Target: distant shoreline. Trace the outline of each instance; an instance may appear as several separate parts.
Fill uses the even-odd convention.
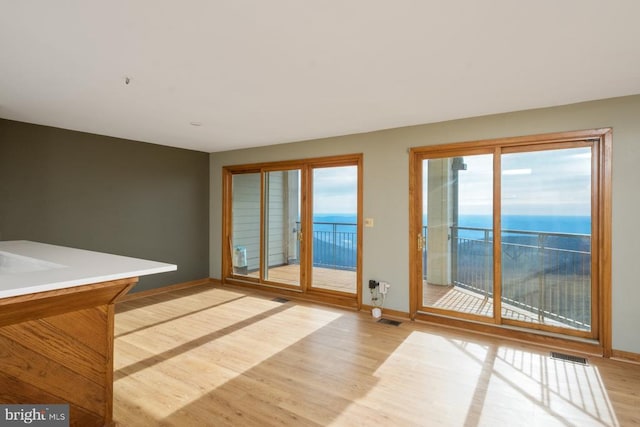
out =
[[[583,234],[591,235],[591,218],[587,216],[540,215],[504,215],[502,218],[502,229],[511,230]],[[458,225],[461,227],[492,228],[492,219],[491,215],[460,215]],[[317,214],[313,218],[314,222],[323,222],[341,224],[355,224],[357,220],[356,214]],[[426,226],[426,217],[424,221]]]

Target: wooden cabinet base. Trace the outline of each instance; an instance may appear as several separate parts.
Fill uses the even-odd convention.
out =
[[[99,426],[112,425],[113,386],[113,348],[114,302],[129,291],[137,281],[137,277],[21,296],[0,299],[0,403],[21,404],[70,404],[70,426]]]

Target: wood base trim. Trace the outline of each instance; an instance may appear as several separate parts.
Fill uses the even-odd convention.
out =
[[[273,286],[254,284],[231,280],[227,280],[221,281],[217,279],[211,279],[210,283],[214,284],[219,287],[231,288],[249,290],[255,293],[273,297],[274,296],[284,297],[293,300],[310,302],[349,309],[358,309],[358,304],[356,296],[343,297],[333,294],[310,291],[306,293],[298,290],[290,290]]]
[[[382,317],[398,318],[404,320],[410,320],[410,316],[408,312],[399,311],[386,308],[382,308]],[[370,312],[375,306],[368,305],[363,304],[360,311]]]
[[[147,290],[138,292],[131,293],[123,296],[116,301],[118,303],[133,300],[163,293],[187,288],[197,286],[208,284],[210,283],[211,279],[207,278],[192,281],[184,282],[172,285]]]
[[[640,353],[629,352],[620,350],[616,350],[612,350],[611,359],[631,363],[640,364]]]
[[[567,350],[602,357],[603,355],[603,346],[599,343],[580,339],[572,340],[563,337],[539,334],[516,329],[506,328],[503,326],[474,322],[433,315],[426,313],[417,313],[414,320],[467,331],[471,331],[501,339],[505,339],[548,347],[550,348]]]

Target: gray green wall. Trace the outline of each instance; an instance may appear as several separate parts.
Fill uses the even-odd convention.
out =
[[[222,167],[227,165],[274,161],[361,152],[364,156],[364,217],[374,219],[375,228],[364,228],[363,245],[363,281],[373,278],[388,281],[392,285],[385,304],[388,308],[407,312],[409,308],[408,235],[408,148],[472,140],[607,127],[613,127],[613,247],[612,251],[613,335],[613,349],[640,353],[640,336],[637,331],[640,323],[640,263],[637,258],[640,235],[639,217],[640,199],[640,95],[557,107],[502,114],[332,138],[211,154],[210,276],[221,279],[222,179]],[[364,303],[369,303],[369,295],[363,291]]]
[[[178,264],[178,271],[142,277],[134,292],[208,277],[209,154],[204,153],[0,119],[0,240],[30,240]]]

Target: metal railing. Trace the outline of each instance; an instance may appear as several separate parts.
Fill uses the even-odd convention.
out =
[[[357,262],[357,224],[353,223],[317,222],[313,222],[313,267],[320,267],[343,270],[355,271]],[[300,229],[300,223],[297,223],[297,228]]]
[[[591,329],[591,236],[586,234],[525,231],[521,230],[501,230],[502,252],[502,302],[511,306],[535,314],[540,322],[547,318],[578,329]],[[455,254],[451,268],[451,278],[454,285],[470,290],[488,298],[493,297],[493,231],[487,228],[469,227],[452,227],[450,231],[453,239],[451,249]],[[357,251],[356,223],[313,222],[313,266],[355,271]],[[423,278],[427,281],[427,245],[423,251]],[[427,227],[423,227],[423,237],[427,239]]]
[[[517,230],[501,230],[501,263],[502,273],[501,284],[502,302],[511,306],[535,314],[540,322],[547,318],[578,329],[590,330],[591,319],[591,235]],[[453,284],[488,297],[493,297],[493,234],[492,229],[468,227],[456,227],[451,234],[453,238],[451,251],[456,254],[452,257],[451,276]],[[424,280],[428,279],[427,254],[426,246],[423,255]],[[423,233],[426,240],[427,228],[423,227]]]

